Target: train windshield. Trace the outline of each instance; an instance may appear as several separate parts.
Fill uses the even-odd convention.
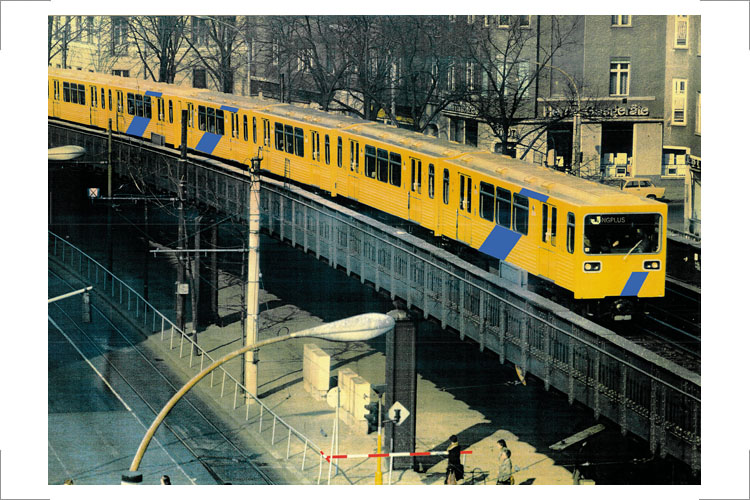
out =
[[[645,214],[623,213],[619,214],[594,214],[585,216],[584,223],[584,254],[616,254],[655,253],[659,250],[662,215],[653,213]]]

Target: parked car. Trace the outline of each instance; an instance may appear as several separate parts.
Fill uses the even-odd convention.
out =
[[[655,186],[650,180],[646,179],[631,178],[622,180],[620,188],[624,191],[637,194],[650,199],[663,199],[665,194],[665,188]]]

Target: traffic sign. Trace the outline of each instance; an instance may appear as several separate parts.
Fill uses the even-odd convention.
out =
[[[388,411],[388,419],[394,421],[395,425],[400,425],[409,417],[410,413],[401,403],[395,402]]]

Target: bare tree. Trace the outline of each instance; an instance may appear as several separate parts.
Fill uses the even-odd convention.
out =
[[[243,65],[241,60],[233,62],[232,54],[244,43],[243,37],[246,27],[242,22],[238,22],[236,16],[220,16],[216,17],[192,17],[190,30],[184,30],[184,38],[193,56],[189,66],[194,67],[200,66],[205,68],[218,90],[225,93],[234,93],[234,74]]]
[[[130,32],[138,55],[144,66],[144,74],[148,75],[154,81],[173,83],[182,60],[188,52],[181,49],[184,42],[184,34],[187,18],[183,16],[134,16],[129,19]]]
[[[501,153],[509,154],[513,144],[522,142],[533,145],[551,124],[567,118],[568,114],[552,114],[545,120],[536,116],[536,85],[541,75],[556,53],[574,42],[573,36],[578,28],[578,18],[570,18],[562,22],[553,15],[548,26],[542,26],[537,17],[536,26],[531,26],[530,16],[497,16],[497,21],[504,29],[485,29],[481,22],[463,25],[458,38],[464,40],[464,55],[467,75],[477,75],[474,83],[466,81],[468,100],[478,119],[487,124],[501,144]],[[522,122],[524,127],[517,127]]]

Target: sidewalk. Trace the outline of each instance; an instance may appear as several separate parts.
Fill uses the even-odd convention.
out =
[[[217,373],[212,382],[209,376],[192,390],[216,401],[216,412],[238,431],[238,439],[245,439],[259,454],[252,459],[274,468],[278,475],[284,465],[287,484],[328,484],[330,464],[319,456],[331,454],[331,441],[335,410],[324,401],[318,401],[303,389],[302,364],[304,343],[313,343],[331,354],[331,375],[335,376],[341,368],[349,368],[373,385],[384,384],[385,356],[365,343],[344,344],[309,338],[292,340],[262,349],[258,352],[259,396],[266,406],[314,443],[307,447],[267,413],[260,417],[256,403],[249,408],[242,404],[242,395],[235,396],[235,384]],[[462,446],[473,453],[465,456],[466,483],[494,484],[497,474],[497,439],[505,439],[512,452],[513,466],[524,469],[515,474],[515,484],[573,484],[572,473],[507,430],[487,428],[489,423],[498,419],[474,410],[453,395],[418,375],[417,384],[417,449],[396,451],[445,451],[451,434],[458,435]],[[213,325],[199,333],[199,344],[215,359],[242,346],[242,333],[238,313],[240,296],[238,286],[229,286],[223,274],[219,302],[223,306],[220,311],[224,326]],[[259,341],[274,336],[279,332],[295,331],[321,324],[321,320],[304,310],[304,305],[291,304],[262,290],[260,296]],[[383,483],[400,485],[443,484],[447,456],[420,457],[420,472],[409,470],[388,471],[389,459],[382,459]],[[330,484],[373,485],[377,459],[354,458],[339,461],[339,474],[331,467]],[[366,423],[351,427],[340,420],[338,454],[366,454],[376,452],[376,434],[365,435]],[[155,333],[146,341],[149,347],[170,361],[172,367],[189,378],[198,371],[200,360],[194,358],[190,369],[189,349],[185,347],[180,358],[179,340],[170,351],[170,340]],[[241,356],[224,365],[237,380],[241,380]]]

